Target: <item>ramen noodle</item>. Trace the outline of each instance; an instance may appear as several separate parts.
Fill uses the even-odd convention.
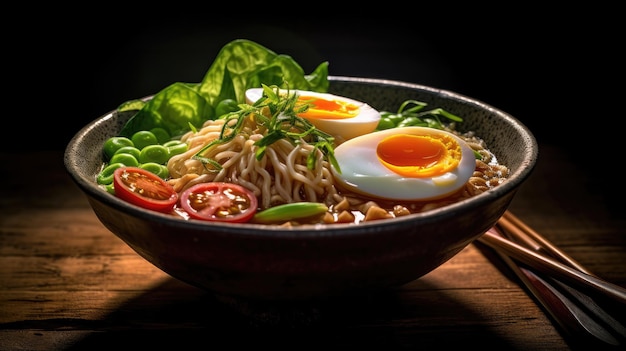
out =
[[[476,159],[476,167],[471,177],[462,189],[442,199],[426,201],[395,201],[369,198],[340,189],[334,179],[329,164],[320,150],[316,149],[303,138],[294,143],[286,139],[279,140],[268,146],[262,158],[257,159],[255,142],[265,137],[252,118],[246,118],[242,127],[234,136],[227,141],[206,147],[212,142],[219,139],[226,121],[221,119],[207,121],[200,130],[186,133],[181,140],[188,144],[188,151],[172,157],[167,164],[170,175],[168,182],[179,193],[195,184],[206,182],[228,182],[238,184],[252,190],[259,200],[259,211],[281,204],[306,201],[326,203],[330,211],[323,217],[310,220],[321,223],[357,223],[365,221],[397,217],[430,210],[456,202],[477,195],[502,183],[508,176],[508,168],[498,163],[495,157],[487,148],[483,140],[471,133],[460,133],[450,127],[446,130],[462,138],[473,150],[481,155],[481,159]],[[307,159],[313,151],[316,161],[313,168],[307,167]],[[217,166],[201,161],[211,159]],[[302,223],[289,222],[284,225],[297,225]]]

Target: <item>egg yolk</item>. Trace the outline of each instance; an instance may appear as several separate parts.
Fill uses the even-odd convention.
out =
[[[400,175],[408,177],[416,177],[418,178],[438,176],[455,169],[458,165],[461,159],[462,154],[461,147],[453,138],[447,135],[418,135],[401,134],[390,136],[380,141],[376,150],[378,158],[387,168]]]
[[[333,100],[328,100],[319,98],[303,96],[298,96],[298,103],[307,104],[309,105],[308,111],[298,114],[299,117],[307,118],[328,119],[336,119],[353,118],[359,114],[359,107],[351,103],[343,101]]]

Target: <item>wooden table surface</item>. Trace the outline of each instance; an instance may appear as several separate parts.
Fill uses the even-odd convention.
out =
[[[485,245],[475,243],[435,270],[415,281],[375,296],[356,296],[315,306],[283,307],[252,306],[225,300],[174,279],[148,263],[99,223],[83,195],[65,172],[61,150],[0,154],[2,177],[0,249],[0,350],[90,350],[140,346],[144,349],[175,347],[181,349],[257,346],[261,348],[317,349],[331,347],[382,349],[438,349],[442,347],[486,347],[490,349],[535,350],[584,349],[577,338],[563,332]],[[624,189],[612,189],[607,176],[594,176],[591,169],[576,161],[575,155],[553,145],[541,144],[538,166],[517,194],[509,210],[597,275],[619,286],[626,287],[626,222],[621,205],[609,205]]]

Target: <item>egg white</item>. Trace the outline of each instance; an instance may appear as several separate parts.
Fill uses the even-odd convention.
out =
[[[339,184],[345,188],[356,193],[382,199],[403,200],[428,200],[442,198],[455,192],[465,185],[474,172],[476,165],[476,160],[473,151],[464,140],[448,132],[436,129],[423,127],[404,127],[384,130],[357,137],[347,141],[335,148],[334,154],[340,168],[341,173],[333,167],[332,172]],[[424,178],[410,177],[397,174],[388,168],[378,159],[376,149],[380,141],[387,137],[399,133],[415,135],[446,134],[452,137],[461,147],[461,159],[456,168],[437,176]]]
[[[303,117],[317,128],[331,135],[335,138],[337,143],[341,143],[345,141],[361,135],[367,134],[375,130],[381,118],[380,113],[369,105],[363,102],[333,94],[299,90],[281,90],[281,92],[294,94],[295,93],[304,98],[308,97],[348,103],[359,107],[359,112],[356,116],[349,118],[313,118]],[[247,104],[252,104],[263,96],[263,88],[253,88],[247,90],[245,94]]]

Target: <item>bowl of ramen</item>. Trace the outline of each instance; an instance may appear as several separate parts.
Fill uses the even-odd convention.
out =
[[[64,161],[69,174],[86,196],[100,222],[146,260],[173,277],[217,295],[265,301],[309,300],[384,289],[405,284],[425,275],[449,260],[496,223],[535,166],[539,148],[531,132],[518,119],[492,106],[457,93],[406,82],[355,77],[329,76],[328,95],[343,98],[366,115],[361,122],[337,127],[305,123],[306,134],[302,129],[278,132],[268,120],[277,105],[264,105],[266,117],[255,108],[254,118],[213,121],[187,132],[176,142],[186,145],[166,162],[167,171],[159,182],[149,179],[135,167],[118,166],[106,176],[113,179],[112,191],[100,182],[105,166],[114,162],[103,156],[103,145],[120,134],[134,114],[116,109],[98,118],[79,131],[67,146]],[[401,126],[383,127],[383,123],[398,116],[408,101],[431,110],[427,116],[443,116],[445,128],[412,125],[406,112]],[[132,180],[152,181],[167,189],[152,208],[132,201],[133,192],[126,189]],[[281,93],[267,87],[251,92],[250,104]],[[324,98],[303,92],[291,95],[309,99]],[[307,113],[314,113],[327,107],[310,105]],[[250,115],[233,107],[232,116]],[[216,204],[210,197],[216,196],[228,204]],[[337,115],[326,122],[331,124],[344,118]],[[288,94],[277,102],[291,103]],[[318,139],[309,137],[319,131]]]

